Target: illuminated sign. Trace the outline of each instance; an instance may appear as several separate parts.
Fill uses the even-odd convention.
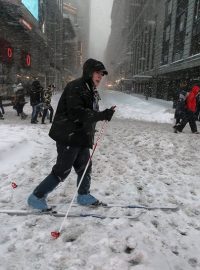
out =
[[[29,67],[31,66],[31,56],[32,55],[28,54],[26,56],[26,66]]]
[[[38,0],[22,0],[22,2],[24,5],[37,20],[38,20]]]
[[[28,68],[31,67],[31,54],[24,50],[22,50],[21,53],[21,64],[24,68]]]
[[[13,48],[9,47],[7,49],[7,56],[10,60],[12,58],[13,54]]]
[[[26,28],[29,30],[32,30],[32,25],[25,20],[21,18],[19,20],[20,24],[21,24]]]

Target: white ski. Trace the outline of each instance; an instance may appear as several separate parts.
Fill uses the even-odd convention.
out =
[[[38,215],[40,216],[45,215],[49,215],[55,217],[65,217],[65,212],[50,211],[24,210],[16,210],[6,209],[2,209],[1,211],[0,209],[0,214],[7,214],[11,216],[19,216]],[[132,216],[134,215],[120,215],[122,216],[116,215],[112,216],[108,215],[95,214],[91,213],[72,213],[68,215],[68,217],[73,218],[77,218],[82,217],[80,218],[86,217],[90,217],[95,218],[104,219],[108,218],[113,219],[125,218],[133,220],[138,220],[142,213]]]
[[[152,210],[172,211],[177,211],[180,209],[179,206],[154,206],[136,205],[132,205],[114,204],[105,204],[105,203],[97,205],[80,205],[76,203],[72,204],[72,207],[97,208],[117,208],[134,209],[142,209],[151,211]],[[67,205],[69,204],[68,201],[65,205],[65,203],[59,204],[53,204],[49,206],[55,208],[59,207],[58,208],[62,206],[62,207]]]

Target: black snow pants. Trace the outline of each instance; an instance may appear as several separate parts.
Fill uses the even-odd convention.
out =
[[[85,148],[68,146],[62,145],[57,143],[57,152],[58,154],[56,164],[53,166],[52,171],[35,189],[33,193],[38,197],[41,198],[45,196],[49,193],[54,190],[59,183],[65,180],[70,173],[72,168],[73,167],[77,175],[77,187],[90,157],[89,148]],[[78,194],[86,194],[90,193],[91,174],[92,166],[92,162],[90,162],[84,177],[78,191]]]
[[[182,131],[188,122],[189,122],[190,127],[192,132],[195,133],[193,132],[197,132],[197,128],[196,121],[195,113],[191,111],[188,111],[188,109],[185,113],[185,114],[182,120],[179,125],[176,126],[177,130],[181,132],[182,132]]]

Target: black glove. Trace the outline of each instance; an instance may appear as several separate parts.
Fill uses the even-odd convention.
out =
[[[115,111],[113,111],[115,110],[111,108],[109,109],[104,109],[106,110],[102,111],[103,119],[104,120],[110,121]]]

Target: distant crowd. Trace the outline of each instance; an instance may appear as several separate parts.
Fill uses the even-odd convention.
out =
[[[181,79],[180,86],[175,95],[173,103],[173,108],[175,109],[175,113],[174,117],[175,119],[174,132],[177,133],[183,132],[182,131],[188,122],[189,123],[192,133],[199,134],[197,128],[196,121],[200,121],[200,82],[195,82],[191,83],[189,80]],[[52,122],[54,111],[51,105],[51,101],[52,95],[55,90],[55,86],[51,83],[46,90],[43,88],[38,80],[34,80],[30,92],[30,104],[32,107],[31,124],[36,124],[39,122],[38,117],[41,117],[41,124],[45,124],[45,119],[47,118],[51,124]],[[13,109],[17,111],[17,116],[20,116],[22,120],[27,118],[27,116],[23,110],[26,103],[25,96],[25,91],[21,82],[14,87],[14,97],[12,101]],[[0,120],[3,120],[5,111],[2,103],[2,99],[0,95]]]
[[[43,88],[38,80],[34,80],[36,81],[33,81],[31,89],[29,95],[30,93],[30,104],[32,107],[31,122],[32,124],[36,124],[39,122],[38,118],[40,115],[41,119],[41,123],[45,125],[45,118],[49,119],[49,122],[52,123],[53,116],[54,112],[53,108],[51,105],[51,101],[52,95],[56,87],[52,84],[49,85],[47,89]],[[25,98],[26,92],[21,82],[14,87],[14,95],[12,101],[13,109],[16,110],[18,116],[23,120],[27,118],[27,114],[25,114],[24,109],[25,104],[27,103]],[[4,120],[4,116],[5,112],[2,101],[2,99],[0,96],[0,120]]]

